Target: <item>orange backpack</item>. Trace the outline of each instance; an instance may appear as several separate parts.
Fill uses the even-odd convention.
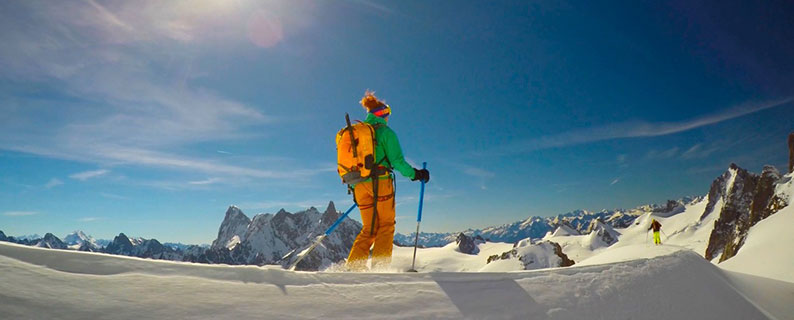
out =
[[[344,184],[354,185],[371,177],[371,173],[375,166],[375,128],[371,125],[367,123],[359,121],[352,126],[348,114],[345,115],[347,125],[338,131],[336,136],[337,156],[338,172]]]

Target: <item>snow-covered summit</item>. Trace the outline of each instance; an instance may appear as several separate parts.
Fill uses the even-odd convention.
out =
[[[576,235],[580,235],[579,231],[575,230],[574,228],[569,225],[565,223],[561,223],[554,231],[550,236],[557,237]]]
[[[99,246],[94,238],[86,234],[80,230],[76,230],[71,233],[66,235],[63,239],[63,242],[70,248],[74,249],[78,249],[82,247],[87,248],[99,248]]]
[[[611,226],[605,223],[599,219],[593,219],[587,229],[587,234],[591,235],[592,237],[596,237],[608,246],[613,244],[617,242],[619,238],[620,233]]]

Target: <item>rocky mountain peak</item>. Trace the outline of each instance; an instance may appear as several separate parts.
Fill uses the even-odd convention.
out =
[[[732,201],[734,202],[740,200],[739,198],[747,198],[747,190],[752,190],[755,186],[755,182],[757,182],[758,176],[749,172],[732,162],[727,170],[713,181],[708,194],[708,202],[705,210],[700,219],[703,220],[713,211],[717,203],[721,200],[726,204]]]
[[[106,252],[113,253],[128,253],[132,251],[134,245],[130,238],[123,233],[121,233],[117,236],[114,239],[105,249]]]
[[[330,201],[325,211],[325,213],[336,213],[337,211],[337,210],[333,201]]]
[[[55,249],[66,249],[67,247],[59,238],[51,233],[47,233],[36,245],[38,247],[48,248]]]
[[[237,207],[237,206],[232,205],[226,210],[224,221],[236,221],[238,220],[243,221],[247,221],[247,223],[250,223],[250,219],[244,214],[242,210]]]
[[[587,231],[588,234],[598,237],[605,245],[609,246],[617,242],[620,235],[621,234],[611,226],[606,224],[600,219],[593,219],[589,225]]]
[[[334,201],[331,201],[326,209],[322,214],[321,216],[321,220],[322,222],[330,225],[332,223],[338,219],[341,214],[341,213],[337,211],[333,202]]]
[[[243,238],[248,227],[251,223],[251,220],[236,206],[232,205],[226,210],[225,217],[219,228],[218,236],[212,244],[212,248],[225,248],[226,245],[235,235]]]
[[[709,260],[719,257],[720,262],[728,259],[734,256],[742,246],[749,230],[757,222],[773,214],[787,205],[775,192],[776,187],[781,179],[779,171],[772,166],[765,166],[760,176],[752,173],[732,163],[728,170],[716,179],[712,184],[706,209],[702,216],[701,220],[714,211],[717,203],[722,202],[718,218],[715,222],[704,257]]]
[[[63,242],[67,244],[68,245],[80,245],[86,242],[92,242],[94,238],[92,238],[84,233],[84,232],[80,230],[77,230],[69,234],[64,237]]]

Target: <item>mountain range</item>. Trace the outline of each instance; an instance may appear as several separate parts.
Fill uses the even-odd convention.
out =
[[[662,205],[645,205],[627,210],[619,209],[594,212],[579,210],[551,217],[534,217],[508,224],[453,233],[420,233],[419,244],[424,247],[438,247],[457,241],[463,253],[472,241],[464,237],[476,237],[485,241],[513,243],[516,248],[529,247],[518,243],[534,243],[529,240],[570,235],[590,235],[589,244],[599,246],[611,246],[621,235],[615,230],[631,226],[639,216],[648,213],[661,217],[674,216],[693,204],[707,202],[700,221],[717,214],[705,251],[701,253],[706,259],[724,261],[734,256],[744,244],[750,227],[787,206],[789,188],[783,186],[791,183],[790,178],[786,179],[773,167],[767,165],[759,176],[732,163],[725,172],[715,179],[705,197],[689,197],[668,201]],[[68,235],[62,240],[50,233],[38,239],[25,239],[6,236],[0,230],[0,240],[53,249],[68,249],[157,259],[217,264],[246,265],[289,264],[341,215],[331,201],[325,211],[321,212],[313,207],[295,214],[282,210],[274,214],[258,214],[250,218],[234,205],[227,209],[216,238],[209,247],[203,246],[161,243],[155,239],[131,238],[121,233],[105,245],[80,231]],[[297,266],[297,270],[320,270],[344,260],[361,227],[360,223],[348,217],[308,256]],[[415,234],[396,234],[394,243],[401,246],[412,245]],[[552,244],[547,244],[551,250],[556,247]],[[561,261],[565,259],[560,251]]]

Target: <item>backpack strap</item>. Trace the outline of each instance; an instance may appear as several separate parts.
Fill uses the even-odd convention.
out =
[[[370,178],[372,182],[373,186],[372,188],[373,192],[373,215],[371,224],[370,235],[371,237],[374,233],[376,224],[376,220],[378,217],[378,196],[379,198],[378,189],[379,181],[378,176],[379,176],[378,172],[379,162],[374,164],[372,169],[370,172]],[[373,129],[372,140],[373,144],[373,155],[376,156],[375,154],[377,143],[376,133],[376,129],[374,126]]]

